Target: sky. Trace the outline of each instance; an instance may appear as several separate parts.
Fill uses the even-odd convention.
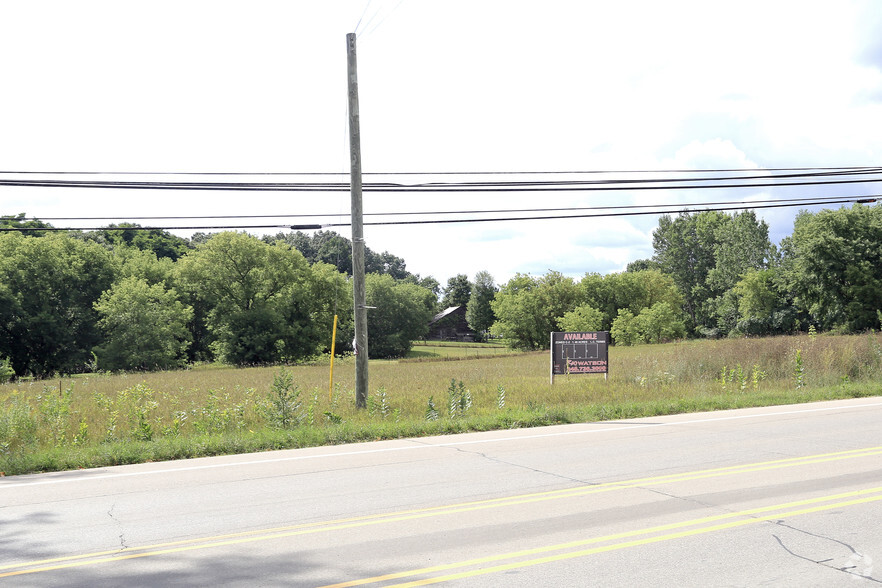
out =
[[[872,166],[882,163],[882,6],[873,0],[720,2],[451,0],[219,1],[0,1],[0,43],[4,83],[0,98],[0,178],[53,177],[9,172],[272,173],[326,173],[318,181],[349,182],[346,33],[357,33],[362,168],[367,173],[612,171],[603,178],[656,177],[664,170]],[[657,215],[607,218],[365,227],[366,246],[404,258],[409,271],[440,280],[488,270],[501,285],[517,272],[541,275],[552,269],[574,277],[623,270],[630,261],[651,257]],[[149,216],[324,214],[323,219],[241,219],[240,224],[348,223],[349,192],[307,193],[71,189],[0,186],[0,213],[45,217],[108,217],[99,221],[48,221],[57,226],[99,226]],[[365,221],[385,219],[376,213],[695,203],[878,193],[879,188],[871,184],[730,190],[492,193],[364,193]],[[305,176],[90,176],[64,178],[304,181]],[[775,243],[790,233],[797,208],[758,210]],[[475,176],[365,176],[364,181],[458,181]],[[217,225],[218,220],[135,220],[144,226]],[[349,237],[348,226],[333,229]]]

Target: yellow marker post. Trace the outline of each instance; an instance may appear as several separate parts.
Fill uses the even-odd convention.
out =
[[[338,317],[335,313],[334,318],[332,334],[332,341],[330,357],[330,371],[329,394],[329,401],[333,401],[333,376],[334,358],[335,352],[336,332]]]

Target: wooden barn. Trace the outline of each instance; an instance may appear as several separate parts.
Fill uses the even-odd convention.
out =
[[[454,306],[448,308],[434,316],[429,323],[429,332],[426,340],[445,341],[475,341],[476,337],[476,332],[469,328],[466,319],[466,306]]]

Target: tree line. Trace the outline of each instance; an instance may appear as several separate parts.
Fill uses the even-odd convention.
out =
[[[189,240],[135,225],[113,225],[98,231],[53,232],[43,221],[26,220],[22,215],[0,217],[0,227],[27,230],[0,232],[0,362],[17,375],[46,376],[92,370],[170,369],[198,361],[221,361],[236,365],[260,365],[298,361],[330,351],[332,317],[339,316],[336,354],[352,349],[351,242],[333,231],[279,233],[259,239],[243,233],[194,234]],[[814,329],[852,332],[879,328],[882,311],[882,208],[857,204],[850,208],[798,213],[792,234],[777,247],[770,242],[767,224],[750,211],[731,214],[709,211],[661,217],[653,236],[654,256],[630,263],[626,271],[604,275],[588,272],[579,281],[551,270],[543,276],[517,274],[498,288],[489,272],[453,276],[443,288],[437,280],[408,272],[403,258],[366,249],[368,315],[370,357],[392,357],[406,355],[413,341],[425,336],[432,314],[450,306],[466,306],[468,324],[481,336],[502,336],[515,348],[547,348],[551,330],[609,330],[615,344],[658,342],[681,338],[771,335]]]
[[[97,370],[173,369],[193,362],[216,360],[239,366],[295,362],[330,351],[334,314],[339,316],[336,353],[350,351],[353,337],[351,281],[345,270],[351,267],[351,247],[348,240],[334,233],[317,232],[312,238],[298,233],[259,239],[244,233],[226,232],[183,239],[161,230],[144,230],[137,226],[112,226],[99,231],[45,231],[51,225],[17,216],[0,217],[0,226],[33,230],[0,232],[0,362],[15,375],[40,377]],[[436,280],[408,273],[403,260],[386,252],[378,254],[368,249],[365,254],[372,264],[366,279],[367,304],[378,307],[369,315],[371,357],[399,356],[407,353],[413,340],[423,337],[436,307],[440,287]]]
[[[658,342],[687,337],[759,336],[803,332],[810,329],[845,333],[879,329],[882,318],[882,207],[857,204],[851,207],[797,214],[793,232],[776,247],[769,239],[768,225],[751,211],[730,214],[714,211],[662,216],[653,235],[654,257],[629,263],[626,272],[604,275],[588,273],[579,282],[552,271],[540,277],[519,274],[501,287],[492,304],[497,318],[491,331],[526,349],[547,348],[550,330],[609,330],[614,344]]]

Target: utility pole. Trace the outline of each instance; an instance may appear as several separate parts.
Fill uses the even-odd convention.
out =
[[[352,239],[353,289],[355,332],[356,370],[356,408],[366,408],[368,392],[368,348],[367,313],[365,287],[365,272],[363,224],[362,181],[356,52],[356,35],[351,33],[346,35],[347,43],[348,100],[348,111],[351,169],[351,217]]]

